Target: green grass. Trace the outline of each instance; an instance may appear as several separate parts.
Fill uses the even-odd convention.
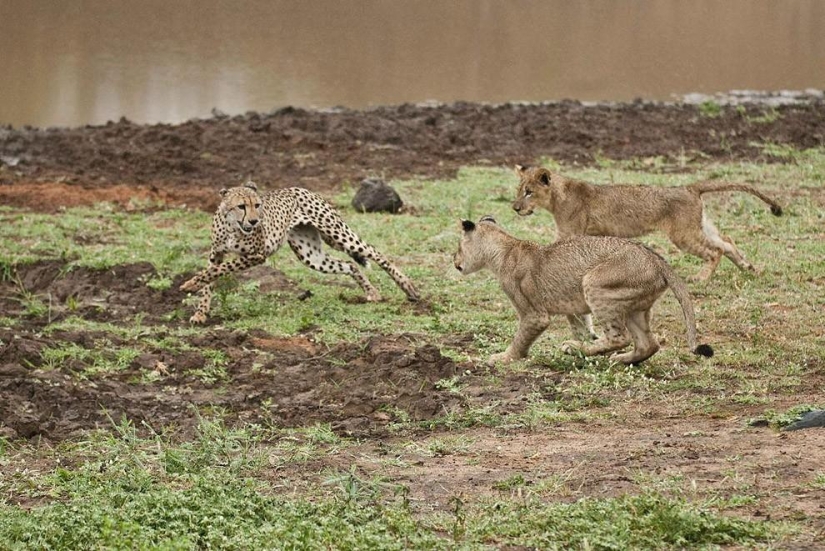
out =
[[[509,545],[545,548],[653,549],[770,542],[788,530],[780,523],[747,521],[723,515],[705,505],[653,492],[610,499],[582,499],[569,503],[549,503],[537,498],[466,503],[457,497],[451,500],[450,510],[416,516],[411,509],[403,486],[363,477],[354,469],[328,475],[311,500],[288,495],[257,477],[266,456],[260,439],[274,437],[254,429],[234,430],[204,418],[194,441],[178,446],[159,436],[142,439],[128,422],[117,426],[117,435],[98,434],[62,449],[60,455],[77,463],[77,468],[58,466],[40,476],[0,483],[5,494],[11,485],[39,504],[24,509],[4,500],[0,502],[0,547],[5,549],[148,548],[175,549],[253,549],[274,548],[305,549],[483,549]],[[525,476],[517,475],[495,485],[505,492],[526,485]],[[35,453],[25,445],[15,453]]]
[[[717,355],[705,361],[688,353],[679,304],[668,294],[654,307],[653,330],[665,345],[655,357],[637,369],[614,365],[605,359],[562,355],[558,347],[570,334],[564,319],[555,320],[524,361],[487,371],[479,361],[507,346],[516,328],[515,312],[489,273],[462,277],[451,264],[459,237],[459,220],[491,214],[515,236],[549,243],[555,235],[552,217],[544,211],[518,219],[509,207],[517,182],[510,169],[464,168],[455,181],[393,181],[413,214],[361,214],[348,207],[353,188],[331,198],[352,228],[398,264],[420,286],[425,306],[413,306],[377,266],[366,271],[386,299],[379,303],[357,303],[361,293],[348,278],[320,274],[304,268],[286,247],[268,260],[300,289],[312,290],[313,297],[300,302],[289,290],[262,295],[257,282],[228,277],[220,282],[212,314],[225,330],[257,330],[278,336],[308,335],[321,344],[358,343],[370,336],[407,334],[416,342],[434,344],[473,373],[488,391],[510,376],[536,382],[520,411],[504,410],[495,398],[415,423],[404,410],[392,410],[391,432],[411,443],[381,461],[409,465],[409,454],[474,462],[472,430],[542,432],[561,426],[639,415],[637,403],[665,407],[671,415],[710,417],[763,415],[778,427],[800,412],[783,405],[812,390],[810,379],[820,380],[825,347],[821,337],[825,259],[825,150],[797,151],[766,144],[765,153],[788,160],[785,164],[718,163],[692,166],[693,174],[673,173],[664,159],[606,160],[590,168],[560,167],[565,173],[598,183],[685,184],[705,177],[755,182],[784,205],[786,216],[774,218],[759,200],[741,193],[706,195],[706,209],[715,222],[763,272],[757,276],[742,273],[724,259],[712,282],[690,285],[697,307],[700,341],[712,343]],[[571,487],[575,468],[534,478],[529,472],[506,473],[495,484],[499,497],[493,501],[452,495],[451,512],[427,510],[409,502],[403,486],[353,469],[356,442],[338,436],[328,425],[288,430],[251,426],[233,430],[205,420],[195,441],[174,443],[162,436],[142,440],[127,423],[115,437],[104,433],[54,449],[0,439],[0,466],[11,475],[0,478],[0,548],[261,548],[278,541],[291,548],[402,548],[469,549],[520,546],[608,549],[770,544],[788,528],[775,523],[746,521],[731,514],[761,499],[744,484],[731,495],[694,495],[679,491],[686,479],[631,472],[637,492],[625,496],[560,503],[546,498],[582,496]],[[207,258],[210,215],[179,209],[143,214],[123,213],[105,205],[94,208],[70,209],[56,216],[0,208],[0,280],[13,283],[15,265],[45,258],[64,258],[69,265],[102,268],[133,262],[152,262],[159,274],[143,283],[155,290],[167,289],[176,276],[203,268]],[[78,331],[96,334],[93,347],[68,342],[41,350],[40,368],[63,370],[92,381],[116,374],[144,352],[199,352],[204,364],[185,373],[210,385],[229,385],[231,360],[223,350],[191,345],[194,336],[208,330],[181,324],[150,323],[139,313],[119,324],[83,320],[69,302],[62,306],[20,287],[17,297],[25,316],[46,319],[42,335]],[[641,239],[663,253],[683,277],[699,272],[701,261],[681,253],[660,235]],[[437,389],[469,401],[466,373],[439,380]],[[297,477],[292,469],[315,469],[322,458],[338,466],[323,479]],[[805,483],[815,490],[825,487],[821,469]],[[14,329],[22,320],[3,314],[0,327]],[[193,299],[169,320],[193,310]],[[67,315],[54,322],[52,314],[62,308]],[[150,372],[131,383],[150,382]]]

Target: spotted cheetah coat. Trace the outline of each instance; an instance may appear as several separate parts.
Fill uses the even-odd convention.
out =
[[[242,186],[221,190],[223,199],[213,218],[212,229],[212,246],[207,267],[180,286],[182,290],[199,292],[198,308],[190,319],[194,323],[204,323],[210,310],[214,281],[223,275],[239,271],[262,263],[286,241],[299,259],[310,268],[325,273],[349,274],[364,291],[368,301],[380,301],[379,293],[353,262],[326,255],[322,247],[323,243],[346,253],[360,264],[366,265],[368,260],[372,260],[385,270],[411,301],[419,300],[418,292],[410,279],[373,247],[362,240],[351,230],[332,206],[316,193],[296,187],[260,193],[252,181]],[[227,254],[235,257],[226,261]]]

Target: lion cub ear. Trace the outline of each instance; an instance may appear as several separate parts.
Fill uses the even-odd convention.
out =
[[[524,165],[516,164],[514,168],[517,175],[521,176],[526,170],[530,168],[528,165]]]
[[[245,183],[244,186],[245,187],[257,192],[258,190],[257,184],[250,180]]]
[[[475,223],[469,220],[462,220],[461,222],[463,230],[466,232],[474,231],[475,227]]]
[[[225,197],[228,192],[228,189],[226,188],[222,188],[219,192],[219,194],[223,197]]]
[[[540,176],[539,175],[539,180],[541,184],[549,186],[551,182],[551,178],[549,173],[547,172],[542,172]]]

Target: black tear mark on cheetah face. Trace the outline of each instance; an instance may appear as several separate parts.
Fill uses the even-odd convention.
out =
[[[262,205],[261,199],[256,190],[250,186],[243,186],[220,190],[223,200],[219,208],[224,214],[225,220],[230,228],[237,228],[243,235],[251,235],[260,225],[260,216],[259,211]]]

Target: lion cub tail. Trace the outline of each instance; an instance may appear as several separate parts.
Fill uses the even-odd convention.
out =
[[[714,352],[711,346],[707,344],[699,344],[697,347],[697,334],[693,304],[690,294],[683,280],[675,273],[670,265],[662,258],[658,255],[656,255],[660,263],[663,275],[671,290],[681,306],[687,327],[687,335],[689,348],[694,353],[706,357],[712,357]]]
[[[782,207],[775,201],[751,185],[742,183],[734,183],[710,181],[700,181],[686,187],[699,195],[711,192],[738,191],[749,193],[757,197],[770,206],[771,213],[776,216],[781,216],[783,212]]]

